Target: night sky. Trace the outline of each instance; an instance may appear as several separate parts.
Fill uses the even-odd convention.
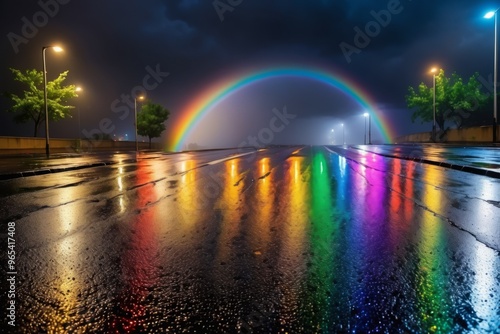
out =
[[[60,54],[47,49],[47,68],[49,81],[62,71],[69,69],[68,84],[80,85],[84,91],[71,103],[76,106],[72,119],[51,123],[51,137],[78,137],[77,113],[80,112],[80,129],[89,133],[98,128],[102,119],[109,118],[114,128],[112,136],[133,138],[133,108],[127,116],[112,111],[114,107],[127,105],[119,99],[130,94],[152,70],[162,82],[147,91],[147,98],[164,106],[172,112],[166,124],[169,131],[190,101],[213,84],[242,71],[257,68],[263,69],[286,65],[304,68],[315,66],[329,69],[329,73],[338,73],[359,85],[375,99],[377,110],[390,120],[398,135],[430,130],[431,124],[412,123],[404,98],[409,85],[415,86],[423,81],[431,85],[430,67],[437,66],[467,78],[476,71],[488,82],[493,73],[494,21],[482,18],[486,12],[497,8],[492,1],[449,0],[439,1],[395,0],[385,1],[269,1],[251,0],[116,1],[41,0],[37,1],[4,1],[1,5],[1,92],[17,90],[9,69],[42,69],[41,46],[58,44],[66,50]],[[346,124],[346,142],[362,144],[364,129],[363,110],[342,92],[310,80],[279,78],[253,85],[238,92],[219,105],[198,125],[190,141],[202,146],[235,146],[268,125],[275,109],[284,110],[296,116],[284,130],[275,134],[272,144],[315,144],[340,143],[341,123]],[[33,124],[18,125],[12,122],[12,115],[4,111],[10,106],[10,100],[1,97],[0,136],[32,136]],[[357,31],[365,31],[369,27],[369,40],[356,44]],[[380,132],[374,128],[374,141],[383,141]],[[346,56],[346,46],[358,49]],[[45,136],[42,128],[38,136]],[[32,23],[37,30],[30,29]]]

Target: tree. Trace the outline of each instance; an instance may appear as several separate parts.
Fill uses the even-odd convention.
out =
[[[151,150],[151,139],[153,138],[160,137],[165,128],[164,122],[168,119],[170,112],[159,104],[155,104],[148,101],[142,107],[140,111],[137,116],[137,131],[139,135],[143,136],[147,136],[149,139],[149,147]]]
[[[463,121],[473,113],[484,107],[488,99],[489,95],[482,92],[482,85],[478,80],[479,74],[477,73],[471,76],[467,83],[463,82],[462,78],[455,73],[449,78],[445,76],[444,70],[442,68],[436,76],[436,122],[441,130],[445,131],[445,121],[453,121],[459,129],[463,124]],[[406,97],[406,101],[409,108],[414,110],[412,117],[412,122],[419,118],[424,122],[433,121],[433,86],[428,87],[425,83],[421,83],[416,92],[413,87],[409,87],[409,92]]]
[[[26,123],[30,121],[34,121],[34,136],[38,136],[38,128],[45,120],[44,100],[43,71],[31,70],[22,71],[11,68],[15,80],[23,84],[27,87],[22,96],[11,93],[7,95],[13,100],[14,104],[8,111],[15,114],[14,121],[18,123]],[[58,76],[55,80],[47,82],[47,102],[49,119],[55,121],[70,117],[70,112],[74,107],[66,104],[70,98],[77,97],[75,85],[63,85],[69,71],[65,71]]]

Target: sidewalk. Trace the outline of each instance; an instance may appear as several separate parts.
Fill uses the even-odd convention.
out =
[[[410,150],[396,152],[379,145],[369,146],[354,145],[352,147],[358,150],[368,152],[390,158],[394,158],[419,162],[479,175],[500,179],[500,150],[498,146],[481,146],[445,145],[425,144],[416,145],[414,144],[399,144],[399,148],[410,148]]]
[[[76,154],[60,153],[53,154],[48,160],[44,154],[22,155],[6,155],[0,156],[0,180],[4,180],[22,177],[60,172],[100,166],[112,165],[121,162],[129,163],[137,161],[137,157],[136,152],[123,152],[119,153],[111,152],[101,152],[97,153]],[[150,152],[138,152],[139,155]]]

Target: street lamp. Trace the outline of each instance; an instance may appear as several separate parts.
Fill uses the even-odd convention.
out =
[[[367,133],[367,119],[369,115],[366,111],[363,115],[365,119],[365,127],[364,142],[365,146],[367,143],[367,139],[366,141]]]
[[[495,143],[497,139],[496,133],[497,117],[497,14],[498,8],[497,10],[489,12],[485,14],[484,18],[489,19],[494,17],[494,78],[493,82],[494,88],[494,104],[493,125],[493,130],[492,128],[493,136],[493,142]]]
[[[49,48],[53,48],[55,52],[59,52],[63,51],[63,49],[57,46],[43,46],[42,49],[43,74],[44,97],[44,107],[45,115],[46,149],[46,157],[49,158],[50,156],[49,133],[49,123],[48,125],[49,119],[48,115],[47,94],[47,86],[46,69],[45,50]]]
[[[80,108],[77,107],[78,121],[78,139],[81,139],[81,131],[80,114]],[[81,92],[82,90],[82,88],[78,86],[75,89],[76,92]]]
[[[436,137],[436,76],[437,68],[433,67],[430,71],[433,75],[433,118],[432,137],[432,141],[435,141]]]
[[[143,100],[144,98],[143,96],[139,96],[134,99],[134,104],[135,122],[135,142],[136,152],[138,152],[138,142],[137,125],[137,100]]]

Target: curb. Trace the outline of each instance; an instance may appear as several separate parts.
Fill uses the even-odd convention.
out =
[[[453,164],[445,162],[441,162],[422,158],[406,156],[399,156],[382,153],[379,153],[368,150],[362,149],[355,146],[350,146],[354,149],[386,157],[396,159],[411,161],[433,165],[460,171],[469,173],[479,175],[500,179],[500,172],[492,171],[474,167],[465,165]]]

